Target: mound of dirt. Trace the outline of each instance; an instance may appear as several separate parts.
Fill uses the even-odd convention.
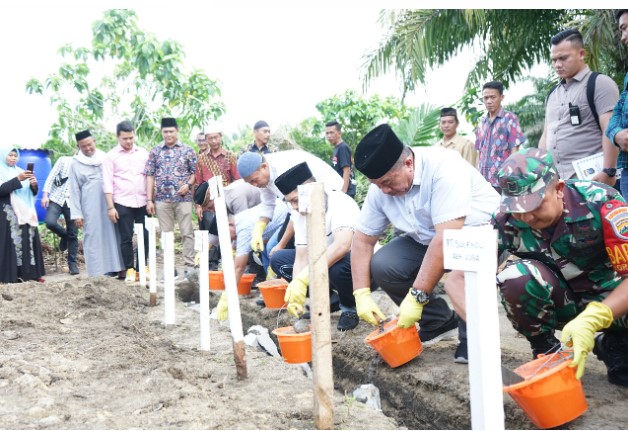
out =
[[[199,313],[178,300],[176,306],[176,325],[164,326],[161,296],[157,307],[149,307],[147,290],[105,277],[87,278],[59,274],[48,275],[46,284],[28,283],[0,286],[0,429],[56,429],[314,429],[312,380],[306,377],[299,366],[286,363],[261,351],[247,347],[248,380],[237,381],[229,331],[214,320],[211,324],[211,352],[199,351]],[[347,429],[397,429],[395,421],[338,393],[334,397],[335,427]]]

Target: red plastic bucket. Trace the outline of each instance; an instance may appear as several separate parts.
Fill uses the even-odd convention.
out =
[[[287,363],[299,364],[312,361],[312,350],[311,331],[295,333],[293,326],[274,329],[272,333],[277,336],[279,343],[282,356]]]
[[[540,357],[513,370],[526,380],[503,388],[504,392],[508,393],[527,415],[538,428],[553,428],[575,419],[584,413],[588,409],[581,381],[575,378],[576,369],[568,366],[572,362],[567,352],[563,352]]]
[[[271,280],[260,283],[257,286],[261,293],[265,303],[265,306],[270,309],[280,309],[287,305],[284,301],[285,293],[288,285],[287,281],[283,279],[274,279],[276,280]]]
[[[254,280],[256,275],[254,274],[243,274],[241,277],[237,287],[239,296],[240,295],[249,295],[251,291],[252,284]]]
[[[397,326],[397,319],[395,318],[385,324],[383,333],[378,329],[372,332],[365,338],[365,342],[371,345],[380,355],[389,366],[393,368],[400,366],[410,361],[419,355],[423,350],[422,344],[420,340],[415,326],[405,329]]]
[[[225,288],[223,271],[209,271],[209,290],[224,290]]]

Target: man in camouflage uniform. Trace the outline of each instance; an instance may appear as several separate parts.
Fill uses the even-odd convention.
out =
[[[533,148],[513,154],[505,162],[498,174],[499,184],[502,189],[502,201],[500,209],[492,218],[498,233],[499,254],[506,250],[519,259],[509,261],[497,278],[503,304],[513,327],[530,341],[535,358],[538,354],[557,350],[561,346],[553,332],[562,328],[562,341],[574,349],[573,367],[578,366],[577,378],[582,376],[587,355],[591,350],[607,365],[609,382],[628,387],[628,279],[618,274],[613,265],[623,272],[627,260],[606,252],[615,246],[628,250],[628,237],[623,237],[617,228],[616,234],[606,235],[604,224],[610,225],[604,207],[618,207],[623,214],[616,226],[628,222],[628,206],[616,190],[601,183],[578,180],[560,180],[550,154],[543,150]],[[596,337],[595,332],[605,330]]]

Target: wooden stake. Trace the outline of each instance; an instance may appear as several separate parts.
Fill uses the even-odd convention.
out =
[[[164,325],[171,325],[175,324],[175,300],[174,277],[175,266],[174,263],[174,232],[162,232],[162,241],[164,257]]]
[[[208,263],[208,252],[209,248],[208,235],[208,231],[195,231],[195,250],[200,251],[199,285],[200,317],[200,349],[203,351],[210,351],[210,346],[209,296]]]
[[[310,183],[299,187],[299,211],[306,212],[307,222],[308,254],[310,281],[309,289],[311,304],[313,380],[314,386],[314,413],[315,425],[317,429],[333,429],[333,377],[330,324],[328,267],[326,255],[327,243],[325,215],[325,196],[323,183]]]
[[[156,306],[156,268],[157,270],[156,261],[156,227],[158,227],[158,219],[146,216],[145,219],[145,225],[149,235],[149,275],[150,279],[149,286],[150,298],[149,302],[150,306]]]
[[[228,219],[221,176],[214,176],[207,182],[210,190],[210,196],[214,203],[221,256],[228,306],[230,327],[233,340],[234,352],[234,358],[236,366],[237,378],[241,380],[247,379],[247,371],[244,344],[243,343],[243,333],[239,299],[235,277],[235,272]]]
[[[138,256],[139,280],[140,287],[146,287],[146,268],[145,261],[146,263],[144,244],[144,226],[140,223],[134,223],[134,230],[136,235],[136,239]]]

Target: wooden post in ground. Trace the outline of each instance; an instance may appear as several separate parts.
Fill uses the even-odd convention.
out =
[[[234,358],[236,366],[237,379],[242,380],[247,378],[247,371],[242,324],[237,286],[235,278],[235,272],[228,219],[221,176],[214,176],[207,182],[210,190],[210,196],[214,203],[222,265],[227,296],[230,327],[233,340]]]
[[[136,236],[137,249],[138,259],[139,277],[139,281],[140,287],[146,287],[146,266],[145,264],[146,260],[145,256],[146,251],[144,248],[144,228],[143,224],[139,223],[134,223],[134,229]]]
[[[299,197],[299,212],[306,212],[307,222],[308,254],[310,282],[309,289],[311,306],[313,382],[314,386],[314,416],[316,429],[333,429],[333,376],[329,303],[329,291],[328,268],[326,255],[327,243],[325,215],[325,196],[323,184],[319,182],[302,185],[298,187]]]
[[[501,373],[501,356],[496,282],[495,278],[497,262],[497,233],[490,225],[453,230],[444,230],[444,268],[465,271],[465,295],[468,341],[470,396],[472,429],[504,430],[503,391]]]
[[[158,219],[146,216],[145,219],[145,224],[149,237],[149,271],[150,277],[149,288],[150,298],[149,302],[150,306],[156,306],[156,272],[157,268],[156,261],[156,229],[158,226]]]
[[[175,324],[175,300],[174,277],[175,266],[174,263],[174,232],[162,232],[162,245],[164,257],[164,325],[171,325]]]
[[[200,318],[200,349],[203,351],[210,351],[210,340],[209,301],[208,258],[209,244],[208,231],[194,231],[195,239],[195,250],[200,251],[199,286]]]

